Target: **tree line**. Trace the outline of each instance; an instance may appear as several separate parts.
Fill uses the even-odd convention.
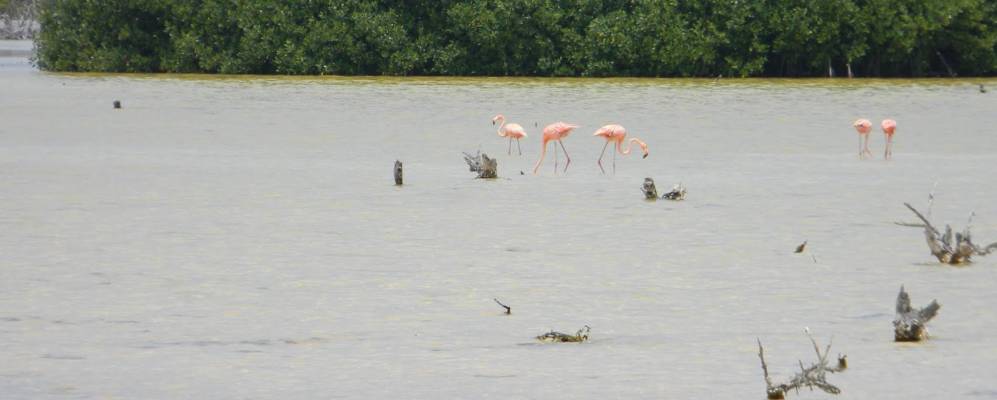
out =
[[[266,0],[43,0],[39,6],[40,34],[36,36],[37,63],[42,69],[60,71],[155,72],[192,72],[238,74],[438,75],[542,76],[826,76],[830,74],[864,76],[981,76],[997,74],[997,1],[991,0],[292,0],[277,2]]]

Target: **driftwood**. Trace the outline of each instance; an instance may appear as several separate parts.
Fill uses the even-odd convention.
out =
[[[509,315],[510,313],[511,315],[511,307],[504,304],[500,302],[497,298],[493,298],[494,301],[499,305],[504,308],[506,309],[505,314]]]
[[[684,200],[686,196],[687,191],[685,187],[680,183],[673,186],[673,188],[662,196],[662,199],[679,201],[680,200]]]
[[[645,179],[641,189],[647,200],[657,200],[658,196],[655,184],[652,178],[648,177]]]
[[[583,328],[578,330],[575,335],[571,335],[559,332],[552,331],[536,337],[536,339],[546,342],[565,343],[578,343],[587,341],[589,337],[590,327],[586,324]]]
[[[925,324],[937,315],[940,306],[935,299],[927,306],[921,309],[912,309],[910,297],[902,285],[898,295],[896,305],[896,318],[893,322],[895,329],[895,341],[900,342],[911,342],[924,340],[929,336]]]
[[[394,179],[396,185],[403,185],[403,166],[402,161],[396,160],[394,166]]]
[[[478,174],[477,178],[490,179],[497,178],[497,160],[490,158],[485,154],[479,151],[476,155],[472,155],[466,152],[463,153],[465,160],[469,166],[469,170]]]
[[[946,225],[944,233],[935,228],[925,216],[908,203],[904,203],[922,222],[923,224],[898,222],[898,225],[914,227],[923,227],[926,241],[930,251],[940,262],[953,265],[971,262],[972,255],[984,256],[989,254],[997,249],[997,242],[981,247],[973,243],[971,239],[970,226],[975,213],[971,213],[968,223],[962,232],[953,233],[951,226]],[[929,200],[929,214],[930,215],[931,200]]]
[[[830,342],[822,353],[817,343],[807,331],[817,355],[818,360],[806,368],[801,360],[799,364],[800,370],[788,383],[774,384],[769,376],[767,365],[764,358],[764,351],[759,338],[758,342],[760,358],[766,385],[767,399],[784,399],[787,392],[794,389],[798,392],[800,388],[806,387],[812,390],[816,387],[830,394],[840,394],[840,389],[826,381],[826,374],[841,372],[847,368],[847,356],[839,355],[837,361],[837,365],[832,367],[828,365],[828,355],[831,346]]]

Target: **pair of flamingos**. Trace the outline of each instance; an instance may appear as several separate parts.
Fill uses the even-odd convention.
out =
[[[606,141],[597,163],[604,174],[605,172],[601,162],[609,143],[614,143],[616,150],[613,154],[613,171],[615,175],[615,167],[616,151],[625,156],[630,154],[632,145],[635,141],[640,147],[645,159],[649,153],[646,143],[637,138],[631,138],[624,150],[623,145],[627,133],[623,125],[611,124],[602,127],[596,131],[593,136],[602,136]],[[570,135],[573,130],[580,126],[563,122],[556,122],[546,126],[543,130],[542,148],[540,157],[532,173],[536,174],[545,157],[548,142],[554,141],[555,160],[554,171],[557,172],[557,145],[561,146],[567,160],[563,172],[565,172],[570,164],[571,159],[563,144],[563,139]],[[511,156],[511,140],[516,139],[518,152],[522,155],[519,140],[528,136],[520,124],[506,123],[504,115],[499,114],[492,119],[493,124],[499,121],[498,136],[509,138],[509,147],[508,152]]]
[[[871,130],[872,124],[868,119],[858,119],[852,124],[860,136],[860,143],[859,154],[861,160],[867,157],[873,157],[869,149],[868,144],[869,134]],[[881,128],[886,138],[886,148],[884,154],[884,159],[889,160],[892,156],[892,138],[896,128],[896,121],[892,119],[886,119],[881,122]]]

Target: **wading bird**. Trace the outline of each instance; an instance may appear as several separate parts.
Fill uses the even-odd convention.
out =
[[[896,121],[892,119],[886,119],[881,122],[881,128],[883,132],[886,137],[886,149],[884,153],[884,159],[889,160],[892,158],[892,138],[896,128]]]
[[[871,130],[871,122],[866,119],[858,119],[853,124],[853,126],[859,134],[860,144],[859,153],[860,159],[864,159],[867,154],[870,158],[872,155],[868,147],[868,135]]]
[[[511,144],[513,139],[516,139],[517,143],[517,148],[519,152],[519,155],[522,155],[520,144],[520,139],[528,136],[521,125],[513,123],[506,123],[505,118],[502,114],[500,114],[493,117],[492,122],[493,126],[498,120],[500,125],[497,132],[500,137],[509,137],[509,143],[508,154],[511,155]]]
[[[572,131],[580,126],[563,122],[557,122],[546,126],[543,130],[542,145],[542,150],[539,158],[532,173],[536,174],[545,157],[547,143],[552,140],[557,142],[553,145],[555,153],[555,175],[557,171],[557,145],[560,144],[567,160],[564,170],[565,173],[570,164],[571,159],[563,145],[562,139],[568,136]]]
[[[624,141],[627,133],[625,128],[620,125],[613,124],[603,126],[595,132],[593,136],[602,136],[606,141],[597,163],[604,174],[605,172],[601,162],[607,147],[610,143],[614,143],[615,149],[613,153],[613,174],[615,174],[615,167],[616,151],[625,156],[630,154],[632,145],[635,141],[640,146],[643,153],[643,158],[648,157],[648,147],[644,142],[637,138],[631,138],[625,150],[622,147]]]

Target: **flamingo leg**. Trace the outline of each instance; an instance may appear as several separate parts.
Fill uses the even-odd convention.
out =
[[[892,153],[892,135],[887,135],[887,139],[886,148],[884,155],[884,159],[889,160],[891,159]]]
[[[862,159],[864,158],[863,143],[863,135],[860,134],[858,137],[859,139],[859,152],[858,154],[861,160]]]
[[[517,146],[517,147],[520,157],[522,154],[520,144],[520,139],[518,139],[516,140]]]
[[[557,150],[557,146],[556,142],[553,146],[555,159],[554,168],[554,173],[556,176],[558,164]]]
[[[570,157],[566,149],[563,145],[563,142],[559,139],[558,138],[558,143],[560,143],[562,149],[565,155],[567,161],[565,167],[563,171],[565,173],[571,161]]]
[[[510,136],[509,140],[508,155],[511,155],[511,149],[512,137]]]
[[[868,145],[869,141],[869,135],[864,133],[863,137],[864,141],[863,150],[863,156],[867,156],[871,158],[872,156],[871,150],[870,150]]]
[[[613,154],[613,174],[615,177],[616,167],[616,155],[618,151],[614,151]],[[618,141],[616,146],[617,150],[619,150],[620,144]]]
[[[603,174],[605,174],[605,171],[601,163],[603,157],[606,149],[608,147],[609,141],[607,141],[603,148],[599,158],[597,162],[598,165]]]

